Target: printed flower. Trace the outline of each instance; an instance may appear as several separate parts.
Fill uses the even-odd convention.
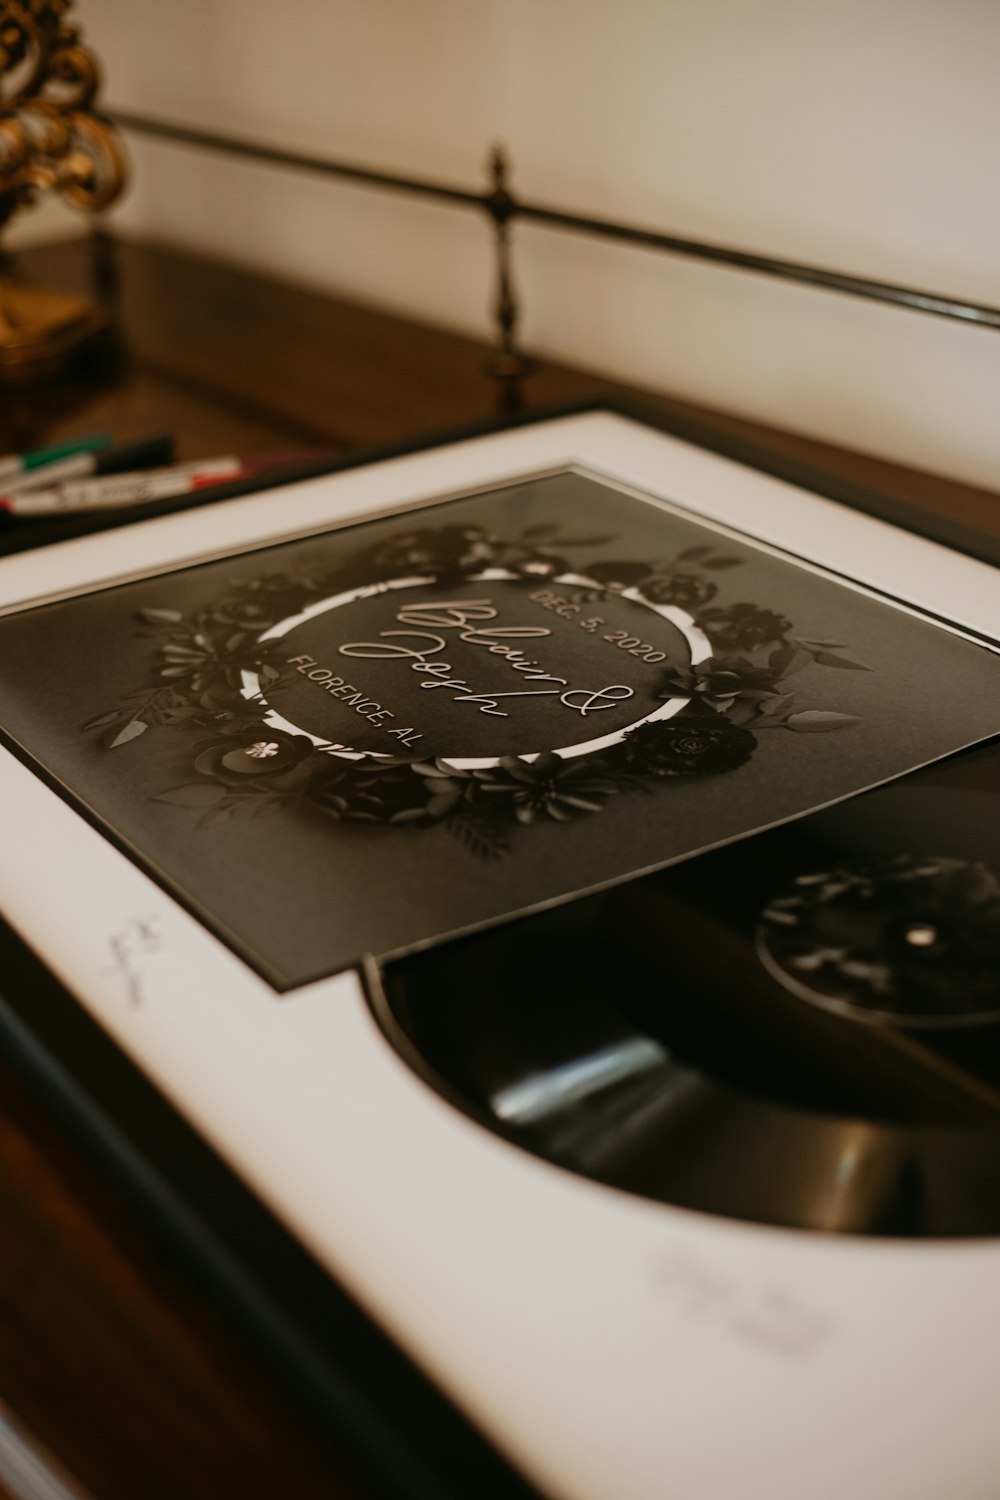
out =
[[[609,588],[620,589],[642,585],[644,580],[650,578],[650,565],[644,562],[633,561],[603,562],[599,561],[586,566],[585,571],[587,577]]]
[[[388,577],[411,571],[430,573],[437,577],[474,572],[488,565],[495,557],[496,545],[480,527],[452,526],[419,530],[395,539],[379,549],[371,559],[375,570]]]
[[[749,650],[757,646],[780,640],[793,628],[791,622],[774,612],[749,603],[738,603],[725,608],[717,607],[706,610],[699,615],[699,623],[715,645],[731,650]]]
[[[645,579],[639,586],[644,597],[657,604],[675,606],[692,612],[712,600],[717,593],[716,585],[701,575],[691,572],[679,571],[671,574],[654,575]]]
[[[313,743],[305,736],[294,736],[258,723],[252,728],[203,748],[195,759],[194,768],[201,775],[218,779],[247,776],[269,776],[290,770],[313,752]]]
[[[312,775],[305,789],[305,795],[332,818],[345,820],[384,823],[399,823],[423,821],[427,818],[429,795],[425,782],[414,771],[412,763],[390,760],[380,762],[339,760],[331,755],[329,766]]]
[[[532,553],[522,557],[513,559],[505,564],[510,570],[527,578],[550,578],[559,576],[568,570],[569,564],[565,558],[541,553]]]
[[[261,705],[252,703],[242,698],[239,693],[228,687],[214,687],[202,692],[197,698],[197,711],[194,715],[193,722],[228,736],[235,735],[260,725]]]
[[[292,578],[284,574],[275,573],[261,576],[240,586],[240,594],[251,596],[266,609],[279,616],[287,612],[297,612],[315,590],[316,580],[308,577]]]
[[[215,643],[204,632],[198,632],[185,639],[170,640],[161,647],[162,664],[158,675],[178,686],[185,682],[195,697],[212,690],[239,689],[241,669],[258,665],[252,637],[244,636]]]
[[[230,625],[239,630],[259,634],[274,624],[279,617],[279,612],[274,602],[268,603],[264,599],[237,597],[222,601],[212,613],[212,620],[218,623]]]
[[[462,803],[473,801],[479,788],[477,780],[470,772],[456,768],[443,759],[438,759],[432,763],[414,763],[411,768],[415,774],[423,779],[425,795],[427,799],[426,810],[429,817],[436,819],[447,817]]]
[[[545,816],[557,821],[565,822],[580,814],[600,811],[607,796],[617,790],[615,783],[603,773],[603,764],[586,759],[563,759],[552,753],[547,753],[530,762],[514,756],[504,757],[497,767],[479,773],[479,789],[485,795],[509,798],[517,821],[525,825]]]
[[[230,660],[223,649],[218,649],[203,633],[195,633],[187,641],[173,640],[166,643],[161,649],[163,663],[159,670],[159,675],[164,678],[179,681],[187,680],[193,692],[199,694],[214,684],[227,681],[229,676]]]
[[[634,774],[659,778],[712,775],[738,768],[750,758],[757,743],[754,735],[745,729],[734,725],[722,714],[712,713],[643,724],[630,731],[626,736],[619,753],[623,767]]]
[[[679,694],[714,699],[731,699],[747,693],[770,694],[776,690],[776,680],[773,670],[768,667],[757,667],[744,657],[713,657],[698,665],[671,669],[662,682],[664,697]]]

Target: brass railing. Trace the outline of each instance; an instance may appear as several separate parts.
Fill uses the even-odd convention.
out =
[[[375,169],[339,158],[301,152],[143,116],[130,111],[116,110],[109,117],[125,130],[187,146],[241,157],[255,162],[319,174],[373,188],[422,196],[484,213],[492,224],[496,250],[496,293],[494,311],[497,344],[491,372],[515,384],[531,365],[517,346],[518,309],[511,260],[510,226],[517,220],[538,223],[557,230],[598,237],[719,265],[953,320],[981,328],[1000,329],[1000,308],[951,296],[691,238],[625,222],[569,212],[538,202],[520,199],[511,191],[509,162],[503,149],[495,146],[489,154],[489,186],[479,192],[425,178]]]

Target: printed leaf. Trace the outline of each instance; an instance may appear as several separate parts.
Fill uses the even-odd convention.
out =
[[[250,805],[250,815],[256,818],[262,815],[266,816],[278,811],[282,804],[282,797],[269,795],[262,799],[258,799],[255,803]]]
[[[528,764],[513,756],[503,756],[500,761],[501,767],[513,778],[518,781],[529,785],[533,784],[535,777],[534,773]]]
[[[788,711],[794,703],[795,695],[791,693],[774,696],[764,702],[749,706],[749,712],[744,712],[738,719],[732,711],[727,716],[735,723],[749,723],[754,730],[783,727],[787,724]],[[742,700],[736,700],[738,709]]]
[[[562,793],[560,799],[562,805],[573,807],[582,811],[591,812],[601,812],[603,803],[581,796]],[[557,810],[550,807],[550,812]]]
[[[548,536],[554,536],[558,530],[558,524],[545,522],[533,525],[525,529],[521,532],[522,537],[532,539],[542,538]]]
[[[603,535],[590,535],[562,538],[559,545],[575,547],[586,546],[606,546],[617,539],[612,533]]]
[[[757,704],[746,702],[742,699],[737,699],[733,707],[725,715],[731,723],[738,726],[746,724],[752,720],[757,723],[760,717],[757,713]]]
[[[826,651],[817,651],[814,656],[814,660],[819,664],[830,667],[835,667],[853,670],[871,671],[872,669],[862,664],[857,663],[846,658],[836,656]]]
[[[702,561],[701,566],[707,570],[716,571],[724,570],[740,565],[742,559],[722,557],[711,557]]]
[[[779,674],[782,679],[795,674],[811,664],[813,658],[806,650],[794,650],[790,658],[786,661]]]
[[[222,807],[210,809],[199,821],[199,828],[208,828],[229,820],[233,815],[235,809]]]
[[[116,748],[138,737],[145,732],[148,726],[145,722],[139,719],[132,719],[116,734],[107,741],[107,748],[111,749]]]
[[[771,718],[785,711],[794,701],[794,693],[774,695],[760,705],[759,719]]]
[[[550,803],[547,808],[547,814],[555,821],[563,823],[572,821],[572,814],[559,804],[555,803]],[[527,823],[533,821],[534,815],[528,808],[517,807],[516,815],[520,821]]]
[[[83,726],[84,730],[90,730],[104,727],[110,725],[120,718],[123,711],[119,709],[105,713],[89,721]]]
[[[440,825],[457,836],[471,853],[485,860],[495,859],[509,851],[509,843],[504,834],[492,824],[469,816],[453,816]]]
[[[710,547],[703,545],[699,545],[684,550],[678,556],[678,560],[692,561],[704,556],[710,552]]]
[[[462,795],[460,791],[452,791],[432,797],[427,804],[426,813],[433,818],[447,817],[462,800]],[[410,811],[417,816],[423,816],[423,810],[418,808]],[[402,815],[398,815],[390,821],[397,821]]]
[[[145,622],[153,625],[166,624],[175,624],[182,621],[183,615],[176,610],[151,608],[141,610],[138,617]]]
[[[859,721],[857,717],[829,711],[807,710],[792,715],[785,721],[788,728],[800,732],[820,732],[842,728]]]
[[[221,801],[226,795],[226,788],[206,782],[178,786],[159,795],[155,800],[166,803],[188,807],[205,808],[212,806]]]

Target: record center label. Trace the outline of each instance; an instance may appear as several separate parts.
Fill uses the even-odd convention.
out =
[[[875,1025],[938,1029],[1000,1021],[1000,873],[986,862],[933,855],[904,855],[841,862],[830,869],[801,873],[788,889],[775,894],[761,913],[756,935],[757,953],[768,972],[789,991],[824,1008]]]
[[[490,766],[506,755],[528,756],[553,751],[567,758],[619,742],[636,725],[672,717],[687,701],[664,685],[670,672],[700,662],[712,654],[709,642],[684,609],[647,602],[633,590],[609,591],[581,575],[568,574],[544,582],[492,568],[471,579],[398,578],[333,595],[276,624],[260,637],[277,680],[269,683],[257,670],[243,671],[243,696],[267,703],[266,723],[280,731],[307,736],[319,747],[366,754],[444,758],[459,766]]]

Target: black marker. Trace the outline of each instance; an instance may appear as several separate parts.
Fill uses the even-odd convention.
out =
[[[164,433],[107,451],[79,453],[30,471],[5,483],[3,487],[5,495],[17,495],[79,477],[127,472],[165,466],[174,462],[175,444],[173,435]]]

